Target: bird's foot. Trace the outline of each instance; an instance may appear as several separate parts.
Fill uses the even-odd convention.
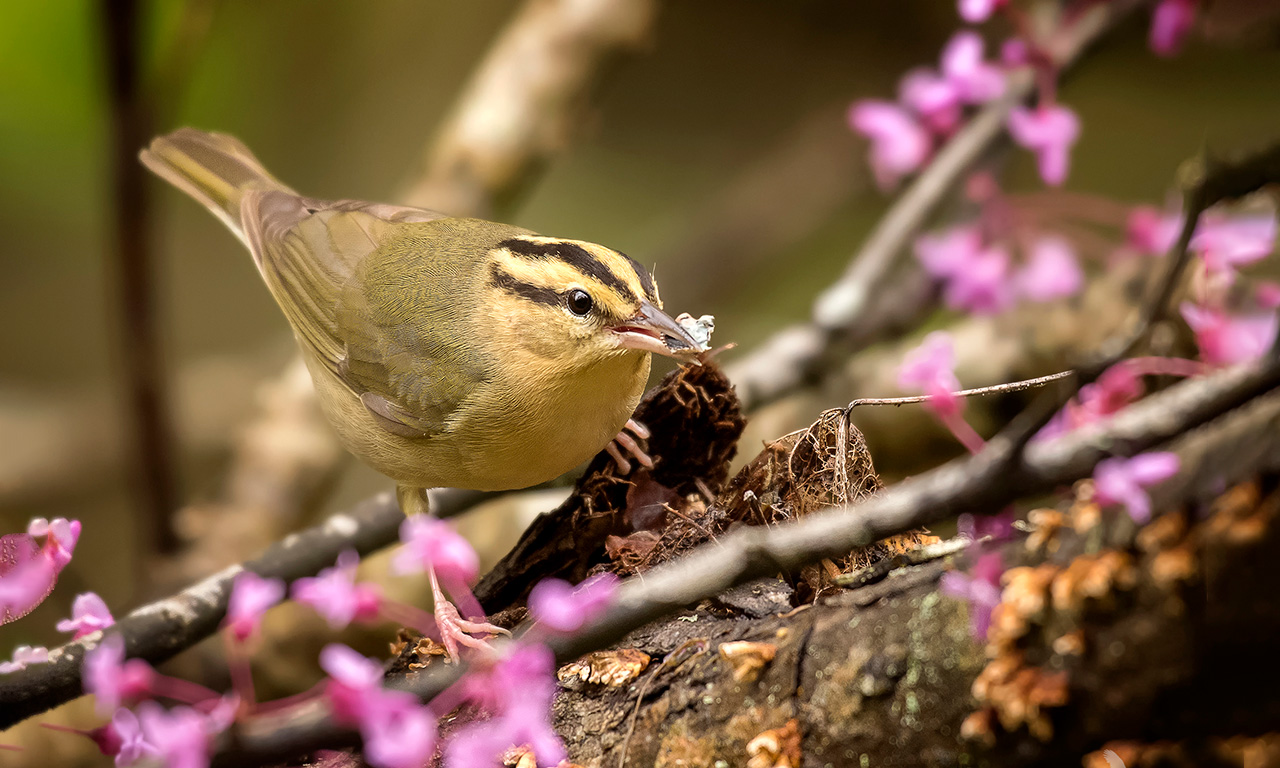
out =
[[[484,621],[475,621],[463,618],[455,605],[449,601],[441,589],[433,570],[431,580],[434,605],[433,615],[440,635],[440,642],[448,652],[450,660],[458,661],[460,645],[479,650],[489,650],[488,638],[479,638],[471,636],[476,634],[499,635],[511,635],[509,630]]]
[[[653,469],[654,461],[636,439],[647,440],[651,435],[650,431],[642,423],[630,418],[617,437],[607,445],[605,449],[614,460],[620,472],[625,475],[631,472],[631,464],[622,451],[630,454],[639,464],[648,469]],[[636,436],[629,434],[628,430]]]

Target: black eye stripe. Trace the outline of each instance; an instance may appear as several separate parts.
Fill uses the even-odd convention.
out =
[[[561,295],[555,290],[527,283],[519,280],[496,265],[491,265],[491,281],[497,287],[508,292],[534,302],[549,305],[558,305],[561,301]]]
[[[594,278],[623,296],[638,303],[639,299],[633,290],[606,265],[589,252],[576,244],[559,241],[544,243],[534,242],[518,238],[513,238],[500,242],[498,246],[506,248],[515,254],[529,258],[542,259],[557,259],[577,269],[584,274]],[[638,264],[632,263],[645,290],[649,292],[652,281]]]
[[[635,260],[625,254],[618,252],[632,268],[640,282],[643,290],[650,301],[656,304],[658,300],[655,283],[649,271]]]

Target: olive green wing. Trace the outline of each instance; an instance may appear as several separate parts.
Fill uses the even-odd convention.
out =
[[[362,400],[375,422],[391,433],[407,437],[426,437],[439,431],[457,402],[448,396],[450,389],[435,386],[431,380],[440,356],[430,339],[415,338],[411,310],[392,318],[371,305],[364,285],[369,261],[386,262],[379,254],[406,230],[413,230],[444,216],[423,209],[350,201],[330,202],[304,198],[280,190],[246,192],[241,208],[247,241],[267,285],[284,312],[300,344]]]

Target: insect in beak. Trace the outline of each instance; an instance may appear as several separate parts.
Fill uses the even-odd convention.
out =
[[[703,351],[703,346],[689,335],[688,331],[668,315],[648,301],[642,301],[639,312],[628,320],[610,329],[615,333],[620,347],[651,352],[675,358],[687,358]]]

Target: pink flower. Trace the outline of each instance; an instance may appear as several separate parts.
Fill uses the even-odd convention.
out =
[[[103,716],[115,711],[123,701],[136,699],[149,694],[155,674],[150,665],[140,659],[125,660],[124,640],[119,634],[113,634],[103,639],[95,648],[86,651],[82,671],[82,682],[85,693],[95,695],[97,712]]]
[[[413,695],[405,691],[383,689],[384,670],[382,664],[340,644],[330,644],[323,649],[320,656],[321,667],[331,676],[326,685],[326,694],[337,722],[359,727],[364,741],[364,754],[369,763],[377,768],[416,768],[425,764],[434,751],[436,736],[436,721]]]
[[[146,740],[137,716],[130,709],[120,708],[113,715],[110,723],[103,727],[100,737],[94,739],[104,754],[113,755],[116,766],[123,768],[130,766],[146,758],[156,756],[158,752],[155,746]]]
[[[914,245],[915,254],[924,268],[931,276],[941,279],[949,279],[968,269],[972,262],[980,256],[983,248],[983,241],[981,233],[976,226],[956,226],[940,234],[924,235],[917,238]]]
[[[367,718],[361,729],[364,744],[363,754],[367,762],[375,768],[421,768],[428,765],[435,751],[437,736],[437,721],[428,709],[420,705],[415,697],[409,695],[392,697],[393,705],[384,707],[376,716]]]
[[[1031,51],[1025,40],[1016,37],[1005,40],[1001,45],[1000,61],[1007,67],[1020,67],[1029,64],[1031,60]]]
[[[40,604],[53,590],[59,573],[71,559],[82,527],[79,521],[58,518],[52,521],[42,518],[31,520],[26,534],[10,534],[0,537],[0,625],[22,618]],[[38,542],[39,538],[45,538],[43,545]]]
[[[1040,173],[1044,181],[1051,186],[1059,186],[1065,181],[1069,167],[1070,149],[1077,139],[1080,131],[1079,120],[1073,111],[1060,105],[1038,107],[1034,109],[1020,107],[1012,110],[1008,119],[1008,128],[1015,141],[1037,154]]]
[[[976,640],[983,642],[987,637],[993,608],[1000,603],[1001,593],[999,584],[1004,567],[999,552],[989,552],[979,557],[973,567],[971,575],[955,571],[943,573],[940,584],[941,591],[945,594],[962,599],[969,603],[971,631]]]
[[[70,562],[81,532],[81,521],[55,518],[52,522],[40,517],[31,521],[27,533],[34,537],[47,537],[44,547],[45,552],[59,571]]]
[[[1243,215],[1229,218],[1224,215],[1203,215],[1191,242],[1191,247],[1203,261],[1207,272],[1233,273],[1237,268],[1260,260],[1270,255],[1274,248],[1276,236],[1276,220],[1272,214],[1254,215]]]
[[[518,646],[509,656],[487,670],[475,670],[464,679],[469,698],[477,701],[494,716],[488,721],[471,725],[459,731],[449,742],[445,750],[446,768],[467,768],[500,764],[499,757],[507,748],[528,744],[533,751],[540,765],[555,765],[566,757],[564,747],[550,723],[552,699],[555,693],[554,658],[550,650],[540,645]]]
[[[88,592],[78,595],[73,604],[72,618],[60,621],[56,627],[59,632],[74,632],[73,640],[103,629],[112,626],[115,622],[105,603],[99,596],[92,592]]]
[[[939,235],[923,235],[915,241],[915,253],[927,273],[944,281],[944,300],[949,308],[984,314],[991,314],[1007,308],[1013,301],[1013,287],[1009,274],[1009,258],[1007,252],[998,247],[984,247],[981,234],[976,227],[957,226]]]
[[[934,331],[925,337],[920,346],[908,352],[898,371],[898,386],[905,391],[921,391],[932,398],[926,406],[940,415],[956,415],[962,410],[963,404],[953,393],[961,388],[953,370],[955,364],[953,344],[950,335],[943,331]]]
[[[1175,215],[1165,215],[1152,206],[1138,206],[1131,211],[1128,220],[1126,235],[1127,245],[1142,254],[1163,256],[1171,249],[1177,238],[1181,224],[1179,217]]]
[[[1145,391],[1140,377],[1129,364],[1121,362],[1108,369],[1093,383],[1081,387],[1079,394],[1064,407],[1037,436],[1037,439],[1051,439],[1091,424],[1099,423],[1136,401]]]
[[[268,609],[281,601],[285,593],[285,584],[280,579],[265,579],[253,572],[243,571],[234,578],[224,626],[230,630],[237,641],[244,642],[259,629],[262,617]]]
[[[57,580],[57,569],[36,545],[33,538],[26,534],[11,534],[0,538],[0,550],[11,554],[12,559],[0,560],[0,625],[17,620],[33,610],[52,592]]]
[[[935,134],[945,135],[952,133],[959,125],[961,118],[961,106],[960,93],[953,83],[928,68],[921,68],[910,71],[902,80],[899,89],[900,100],[914,111]]]
[[[1255,291],[1255,300],[1258,306],[1267,309],[1275,309],[1280,308],[1280,283],[1268,281],[1258,282]]]
[[[471,545],[448,524],[438,519],[424,515],[409,516],[400,526],[400,537],[403,546],[393,559],[392,570],[398,574],[419,573],[433,567],[444,585],[473,583],[479,573],[479,559]]]
[[[957,519],[957,531],[959,535],[975,542],[987,537],[995,541],[1000,541],[1012,538],[1014,531],[1013,524],[1017,517],[1011,507],[1002,512],[994,515],[984,515],[962,514]]]
[[[6,674],[23,669],[29,664],[44,663],[48,662],[49,653],[47,648],[39,646],[34,647],[26,645],[19,645],[14,650],[10,662],[0,662],[0,674]]]
[[[1007,0],[958,0],[958,13],[964,21],[975,24],[985,22],[998,9],[1007,3]]]
[[[1257,360],[1270,349],[1276,338],[1278,327],[1278,318],[1275,312],[1233,316],[1214,308],[1202,307],[1189,303],[1183,303],[1180,308],[1181,314],[1195,335],[1203,362],[1211,365],[1228,366]]]
[[[329,676],[326,686],[326,695],[332,706],[335,719],[344,724],[359,724],[364,714],[372,709],[382,693],[381,683],[384,677],[384,667],[375,660],[368,658],[344,645],[331,643],[323,649],[319,658],[321,667]]]
[[[962,31],[955,34],[944,49],[941,58],[941,69],[944,77],[957,91],[960,101],[970,104],[981,104],[1002,96],[1005,86],[1005,78],[1000,69],[983,61],[984,45],[983,40],[976,32]]]
[[[528,608],[535,620],[553,630],[561,632],[574,632],[603,612],[613,600],[619,584],[619,578],[613,573],[601,573],[586,579],[576,587],[563,580],[551,578],[543,580],[535,585],[528,598]]]
[[[210,735],[205,717],[191,707],[179,706],[166,711],[160,704],[148,701],[138,706],[138,718],[144,738],[167,768],[206,768],[209,763]]]
[[[851,127],[871,140],[870,162],[878,184],[884,190],[892,189],[901,178],[917,170],[927,160],[932,148],[932,141],[928,132],[903,108],[890,102],[865,100],[854,103],[850,110],[849,119]]]
[[[359,561],[359,555],[353,550],[346,550],[338,556],[337,565],[323,570],[315,577],[301,578],[294,582],[291,590],[292,598],[296,601],[310,606],[324,617],[333,630],[343,629],[353,621],[371,621],[377,618],[381,602],[381,591],[377,584],[356,582],[356,567]]]
[[[943,296],[945,304],[950,308],[980,314],[995,314],[1008,308],[1013,302],[1014,295],[1010,272],[1010,258],[1003,248],[993,246],[983,250],[969,263],[968,268],[955,274],[945,286]]]
[[[1157,484],[1177,474],[1181,462],[1176,454],[1165,452],[1140,454],[1130,459],[1116,458],[1100,461],[1094,470],[1095,498],[1100,505],[1123,504],[1134,521],[1142,525],[1151,519],[1150,499],[1144,489]]]
[[[1160,56],[1173,56],[1179,52],[1194,24],[1196,13],[1196,0],[1162,0],[1153,12],[1149,41],[1150,48]]]
[[[1070,243],[1060,237],[1046,236],[1037,240],[1031,248],[1027,263],[1014,278],[1014,284],[1019,294],[1032,301],[1043,302],[1076,294],[1083,287],[1084,276]]]

